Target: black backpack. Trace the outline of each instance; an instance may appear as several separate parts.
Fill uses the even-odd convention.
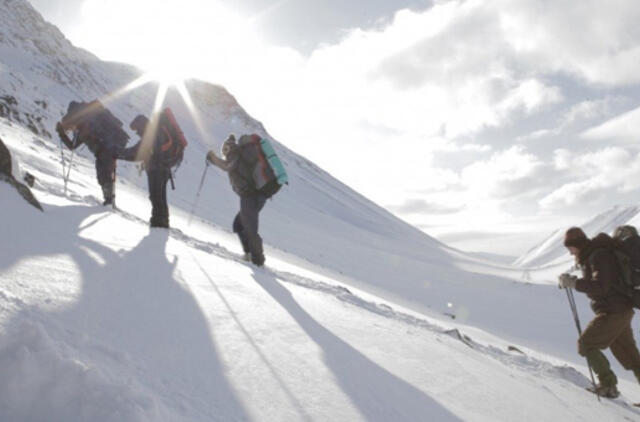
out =
[[[163,167],[170,168],[179,166],[183,158],[185,149],[188,143],[180,127],[177,122],[171,109],[167,107],[160,112],[158,126],[158,130],[164,131],[167,136],[167,140],[163,145],[158,145],[156,151],[158,162],[162,163]]]
[[[127,132],[122,129],[123,123],[117,118],[97,99],[88,103],[72,101],[69,105],[67,113],[62,119],[63,123],[76,125],[80,123],[84,123],[88,124],[92,138],[97,139],[100,145],[105,148],[113,150],[119,150],[125,147],[129,138]],[[99,147],[96,145],[93,150]]]
[[[96,100],[89,105],[96,103],[96,113],[92,122],[95,126],[95,130],[102,142],[104,146],[111,149],[120,150],[124,148],[128,142],[129,136],[122,128],[123,124],[120,120],[113,115],[109,109],[106,108]]]
[[[635,227],[628,225],[617,227],[614,232],[613,238],[616,242],[618,247],[614,249],[614,254],[617,260],[620,273],[620,278],[617,289],[632,299],[634,307],[640,308],[640,237]]]

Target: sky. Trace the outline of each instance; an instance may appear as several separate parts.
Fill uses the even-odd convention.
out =
[[[431,235],[464,250],[519,255],[554,230],[577,224],[617,204],[636,204],[640,198],[640,151],[636,137],[640,127],[640,2],[629,0],[582,0],[434,0],[270,1],[158,0],[30,0],[39,11],[62,30],[71,41],[105,59],[132,63],[167,79],[194,76],[224,85],[251,115],[260,120],[276,139],[313,161],[350,186]]]

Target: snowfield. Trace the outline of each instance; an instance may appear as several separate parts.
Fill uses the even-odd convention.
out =
[[[137,114],[151,111],[158,86],[150,85],[112,95],[141,75],[129,66],[101,62],[89,53],[75,48],[23,0],[0,0],[0,136],[14,156],[17,176],[27,171],[37,178],[33,190],[45,209],[43,213],[28,205],[8,184],[0,184],[0,421],[458,421],[640,420],[640,411],[628,403],[640,400],[640,386],[616,364],[622,399],[599,402],[583,389],[590,383],[584,362],[575,351],[576,332],[564,293],[555,287],[555,277],[570,266],[553,238],[517,266],[497,264],[454,250],[393,216],[274,139],[292,183],[268,202],[261,217],[261,233],[265,239],[267,266],[260,269],[240,260],[240,247],[229,227],[239,203],[223,173],[210,167],[192,225],[188,220],[209,148],[218,149],[226,135],[255,132],[269,137],[263,125],[248,115],[224,88],[192,80],[188,84],[197,117],[175,91],[166,97],[190,142],[173,191],[168,190],[172,230],[150,229],[146,181],[133,164],[119,162],[116,195],[118,210],[102,207],[91,154],[84,148],[74,155],[60,151],[53,129],[71,99],[101,99],[126,124]],[[585,298],[577,295],[583,324],[591,317]],[[66,190],[62,178],[63,168],[72,165]]]

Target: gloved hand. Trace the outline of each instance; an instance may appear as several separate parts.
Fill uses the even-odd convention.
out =
[[[565,273],[564,273],[559,276],[559,287],[562,288],[575,288],[578,277]]]
[[[61,123],[62,122],[57,122],[55,129],[58,134],[60,134],[65,133],[65,131]]]
[[[214,159],[217,158],[217,157],[214,151],[212,150],[211,150],[207,153],[206,157],[208,161],[209,162],[213,164],[214,163]]]

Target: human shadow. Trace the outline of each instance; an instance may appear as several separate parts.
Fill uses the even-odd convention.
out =
[[[253,276],[256,282],[277,302],[284,308],[315,343],[323,350],[325,364],[330,369],[343,390],[364,418],[369,422],[406,421],[458,421],[461,420],[440,404],[412,385],[396,376],[372,361],[357,350],[325,328],[310,316],[294,299],[290,292],[280,284],[270,272],[254,269]]]
[[[60,335],[77,346],[79,354],[87,353],[87,360],[114,372],[109,377],[122,373],[131,378],[150,399],[161,398],[162,404],[181,414],[188,408],[204,420],[249,421],[250,417],[229,382],[206,320],[194,297],[176,275],[178,256],[168,258],[166,250],[169,234],[168,230],[152,229],[129,251],[115,251],[100,243],[81,236],[82,231],[94,224],[107,224],[98,218],[86,220],[97,210],[93,207],[56,207],[65,217],[39,226],[46,238],[41,242],[18,230],[12,232],[22,246],[14,251],[4,249],[0,261],[0,271],[23,259],[43,255],[67,254],[77,267],[81,280],[79,296],[70,304],[52,309],[34,305],[24,311],[41,315],[46,330],[57,331],[50,336]],[[7,332],[18,331],[25,318],[16,316]],[[58,233],[65,233],[61,239],[50,239]]]

